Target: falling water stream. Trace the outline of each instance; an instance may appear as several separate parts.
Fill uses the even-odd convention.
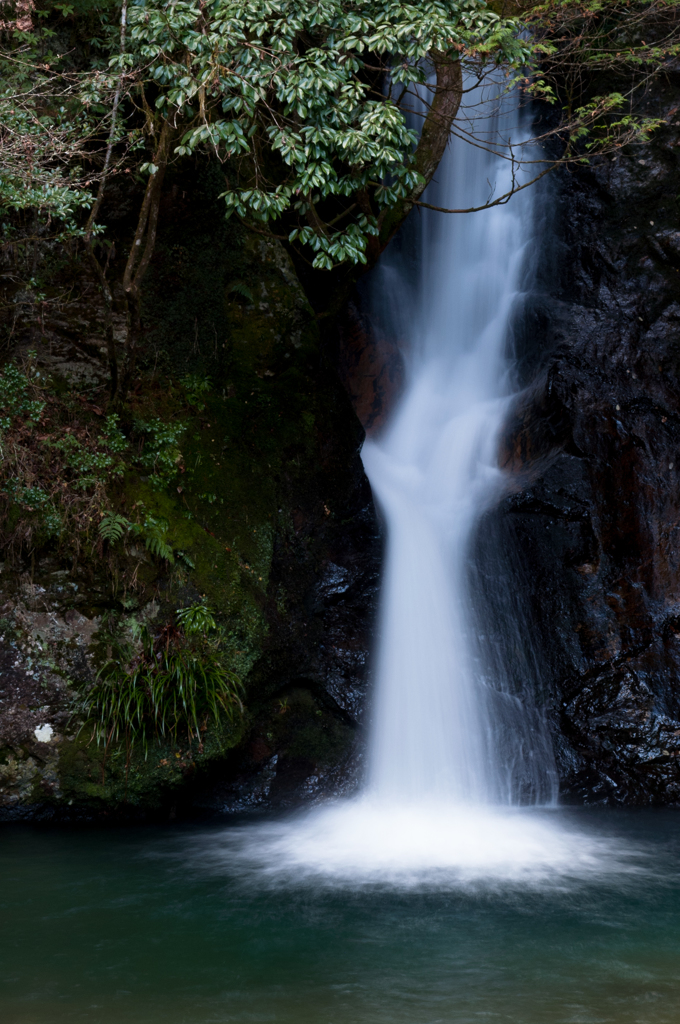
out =
[[[230,851],[240,862],[281,878],[306,875],[351,885],[364,882],[445,888],[478,879],[536,884],[554,877],[588,877],[619,869],[626,855],[620,847],[567,826],[556,812],[556,773],[545,723],[530,699],[519,699],[487,664],[477,628],[481,616],[469,584],[472,539],[482,517],[501,497],[508,483],[497,462],[499,434],[512,400],[512,363],[508,353],[509,326],[530,276],[534,221],[531,189],[505,203],[477,213],[449,216],[425,211],[402,243],[402,253],[389,249],[373,281],[371,306],[375,320],[400,340],[407,373],[403,393],[382,433],[365,441],[362,457],[387,533],[366,778],[359,796],[336,801],[289,820],[243,827],[238,850],[230,833]],[[458,142],[450,146],[426,195],[433,205],[456,209],[482,206],[490,195],[509,191],[513,168],[501,150]],[[477,134],[495,141],[510,132],[514,114],[472,95],[471,103],[478,116]]]
[[[403,801],[429,799],[468,804],[514,803],[520,794],[507,768],[518,761],[497,742],[493,718],[504,710],[485,699],[482,666],[476,663],[471,635],[474,628],[467,568],[472,533],[482,514],[498,499],[507,483],[497,464],[498,435],[509,408],[511,375],[506,356],[509,319],[520,297],[519,289],[533,227],[531,192],[483,212],[449,216],[424,209],[416,236],[418,276],[407,309],[399,299],[408,287],[409,268],[388,255],[374,291],[376,311],[404,341],[406,390],[383,435],[365,442],[362,459],[387,525],[387,551],[383,585],[377,683],[368,787],[378,799]],[[448,148],[427,198],[433,205],[457,209],[483,206],[492,189],[501,196],[511,187],[511,167],[506,157],[460,141]],[[515,720],[516,744],[523,747],[525,772],[529,761],[531,798],[550,802],[554,773],[550,755],[534,758],[535,750],[549,751],[543,736],[527,736],[527,722]],[[482,125],[494,142],[502,135],[506,118],[495,116]]]

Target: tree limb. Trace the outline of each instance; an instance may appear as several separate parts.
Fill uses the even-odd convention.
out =
[[[132,245],[123,276],[123,286],[128,308],[128,324],[125,348],[125,367],[122,391],[124,395],[131,378],[134,368],[137,342],[140,331],[140,297],[142,280],[148,268],[155,246],[162,185],[169,157],[171,144],[175,130],[169,120],[164,120],[153,159],[156,170],[149,178]],[[142,244],[145,240],[144,250],[142,254]]]
[[[433,51],[432,57],[436,74],[436,84],[433,98],[426,116],[418,145],[414,157],[414,168],[422,176],[422,180],[410,194],[393,207],[382,212],[379,219],[379,236],[373,240],[372,252],[367,253],[370,265],[374,264],[420,197],[431,180],[442,158],[450,138],[451,127],[459,109],[463,93],[462,67],[460,61],[439,51]]]
[[[95,201],[90,212],[86,226],[84,238],[86,245],[90,246],[93,229],[102,204],[115,141],[118,109],[121,96],[124,76],[124,72],[121,68],[114,95],[111,116],[111,124],[103,168]],[[127,0],[123,0],[120,22],[120,52],[121,58],[125,52],[127,20]]]

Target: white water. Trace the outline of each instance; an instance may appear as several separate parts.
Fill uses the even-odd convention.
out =
[[[531,190],[515,196],[509,204],[466,215],[419,214],[418,275],[406,310],[403,301],[410,275],[398,257],[384,260],[377,291],[377,315],[405,340],[406,388],[385,432],[364,444],[362,458],[378,505],[386,520],[387,538],[368,789],[376,800],[435,800],[476,805],[517,802],[521,790],[535,800],[551,799],[554,776],[552,758],[540,720],[517,701],[494,700],[504,681],[485,678],[483,656],[475,644],[468,567],[472,535],[483,513],[500,497],[507,482],[497,463],[498,438],[510,402],[509,369],[506,357],[509,317],[520,298],[519,289],[533,227]],[[426,198],[434,205],[462,209],[485,204],[492,182],[498,196],[510,189],[511,170],[506,160],[459,141],[448,149]],[[513,709],[508,729],[502,721],[508,708]]]
[[[498,435],[512,397],[506,353],[509,319],[517,301],[533,227],[531,189],[504,206],[468,215],[421,214],[415,276],[405,258],[388,253],[377,276],[377,316],[403,339],[407,371],[406,389],[383,434],[364,443],[363,461],[387,528],[387,555],[382,592],[374,706],[367,779],[361,796],[329,804],[284,821],[248,825],[229,831],[217,853],[279,880],[322,879],[343,884],[376,883],[446,887],[477,882],[540,884],[628,870],[631,861],[617,842],[576,827],[554,808],[554,765],[542,717],[489,672],[479,647],[468,580],[472,538],[484,512],[502,495],[506,482],[497,464]],[[501,195],[511,182],[507,163],[467,144],[456,144],[448,151],[426,198],[436,205],[461,208],[484,203],[492,182]]]

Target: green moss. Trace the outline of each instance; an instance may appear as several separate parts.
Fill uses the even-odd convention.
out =
[[[209,729],[204,735],[201,748],[197,743],[160,744],[150,747],[146,757],[140,745],[128,753],[122,745],[108,752],[95,744],[87,733],[81,733],[76,739],[64,742],[60,751],[58,774],[62,800],[72,804],[98,811],[125,806],[149,809],[161,807],[199,771],[213,761],[222,757],[243,739],[246,724],[246,719],[230,724],[217,729]]]

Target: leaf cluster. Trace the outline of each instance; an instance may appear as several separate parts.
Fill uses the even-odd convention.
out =
[[[252,183],[224,191],[227,212],[266,222],[290,213],[303,223],[290,234],[290,241],[311,248],[313,266],[326,270],[342,262],[365,263],[367,238],[377,232],[376,215],[408,196],[423,180],[413,163],[417,137],[386,83],[404,90],[426,82],[433,51],[460,59],[519,67],[531,54],[517,20],[501,18],[481,0],[428,0],[417,4],[390,0],[277,0],[249,1],[137,0],[130,13],[131,34],[158,90],[156,108],[187,125],[176,152],[183,156],[205,147],[223,159],[240,159],[240,177],[250,177]],[[334,208],[347,220],[330,231],[326,223]],[[321,218],[315,214],[319,204],[330,208]]]
[[[11,430],[15,417],[21,417],[26,423],[34,425],[38,423],[45,407],[45,403],[34,397],[35,389],[30,385],[40,386],[40,375],[38,371],[29,368],[27,372],[22,371],[16,364],[9,363],[0,374],[0,430],[5,432]]]
[[[182,461],[182,454],[179,446],[180,440],[186,429],[184,424],[165,421],[156,417],[146,421],[139,419],[135,421],[135,432],[144,436],[145,440],[143,450],[137,460],[140,466],[151,471],[150,482],[154,487],[162,488],[175,476]]]
[[[83,234],[88,244],[104,230],[97,222],[103,184],[111,176],[134,169],[154,179],[163,175],[157,152],[166,127],[171,126],[171,161],[202,151],[220,160],[225,168],[224,210],[268,231],[274,221],[282,222],[282,237],[317,270],[368,262],[388,212],[418,199],[424,183],[417,161],[418,134],[406,114],[423,116],[422,98],[431,94],[435,61],[458,62],[467,77],[468,88],[490,80],[499,94],[519,84],[518,102],[537,97],[562,110],[560,116],[530,140],[533,144],[558,139],[563,149],[553,163],[579,159],[648,138],[660,121],[637,116],[633,100],[648,81],[680,56],[679,0],[546,0],[542,3],[487,4],[484,0],[158,0],[129,0],[126,29],[120,22],[121,4],[111,0],[78,0],[77,4],[7,0],[4,9],[28,12],[29,28],[7,18],[0,40],[0,205],[11,213],[32,211],[46,223],[58,222],[57,237]],[[474,111],[467,111],[467,127],[453,133],[504,155],[512,162],[514,192],[516,161],[549,165],[542,150],[519,157],[506,140],[477,134]],[[87,22],[90,44],[72,40],[65,27]],[[168,480],[170,467],[159,458],[154,478]],[[605,79],[628,74],[631,87]]]
[[[566,142],[565,157],[578,159],[583,152],[607,152],[633,142],[647,142],[652,132],[665,122],[661,119],[637,115],[635,107],[637,97],[642,96],[652,79],[672,67],[680,55],[680,0],[548,0],[531,7],[524,17],[534,41],[533,77],[525,82],[528,94],[562,107],[562,118],[557,132]]]
[[[113,4],[105,2],[68,5],[45,2],[38,6],[31,0],[7,0],[0,6],[5,17],[0,35],[0,208],[14,213],[32,210],[41,218],[58,223],[55,239],[82,234],[82,215],[93,205],[92,187],[99,179],[95,161],[108,125],[110,95],[114,83],[105,66],[108,62],[106,25]],[[72,22],[76,5],[80,21],[95,19],[104,37],[88,39],[89,59],[74,60],[73,32],[64,33],[65,26]]]

